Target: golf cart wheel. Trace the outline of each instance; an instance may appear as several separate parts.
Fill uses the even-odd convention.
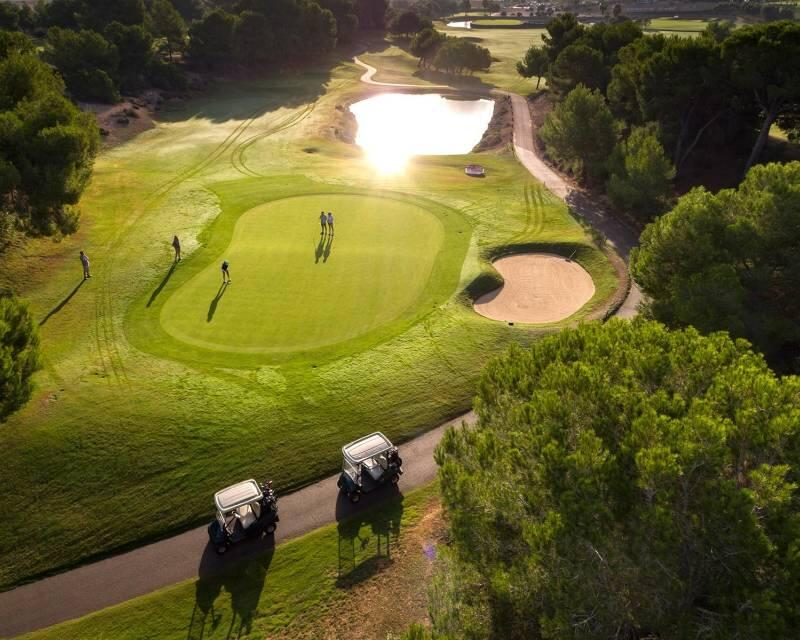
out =
[[[216,552],[218,555],[222,555],[226,553],[227,549],[227,545],[218,545],[216,548]]]
[[[396,474],[391,477],[391,483],[394,485],[398,484],[400,478],[399,474]]]
[[[271,535],[275,533],[276,529],[276,525],[277,524],[273,523],[267,525],[264,530],[267,535]]]
[[[360,500],[361,495],[360,492],[355,491],[357,492],[352,492],[349,496],[351,503],[358,503]]]

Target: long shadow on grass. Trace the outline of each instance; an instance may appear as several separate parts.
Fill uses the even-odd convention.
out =
[[[177,263],[173,261],[173,263],[162,280],[157,287],[153,292],[146,305],[148,307],[150,307],[166,285],[176,269]]]
[[[209,308],[207,316],[207,322],[211,322],[216,312],[218,305],[227,289],[227,284],[223,283],[214,298],[211,302]]]
[[[338,544],[338,569],[337,586],[341,588],[350,588],[380,571],[392,561],[391,554],[399,539],[401,518],[403,513],[403,496],[394,484],[365,495],[358,504],[352,505],[346,495],[339,494],[336,507],[337,528],[339,537]]]
[[[327,262],[331,254],[332,250],[333,238],[333,233],[328,238],[324,248],[323,255],[322,253],[324,263]]]
[[[67,305],[72,298],[79,290],[82,287],[86,280],[82,279],[68,295],[42,319],[39,323],[40,327],[44,325],[51,317],[59,312],[63,307]]]
[[[218,556],[211,545],[207,546],[198,569],[199,577],[195,585],[196,598],[188,627],[187,640],[201,640],[212,635],[228,639],[239,638],[251,632],[253,619],[265,585],[268,569],[274,554],[274,539],[270,537],[259,541],[254,540],[241,543],[223,556]],[[217,603],[223,590],[229,594],[230,605],[226,598]],[[220,624],[227,628],[219,629]]]

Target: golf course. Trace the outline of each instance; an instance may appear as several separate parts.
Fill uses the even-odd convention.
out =
[[[314,68],[264,79],[221,81],[192,98],[164,103],[151,129],[98,155],[92,180],[79,204],[81,216],[78,233],[58,239],[36,238],[6,251],[1,279],[25,298],[40,327],[44,368],[36,374],[34,397],[0,429],[0,453],[5,461],[0,585],[6,588],[208,522],[214,491],[246,478],[272,478],[280,495],[334,473],[341,464],[341,445],[378,429],[398,445],[470,409],[479,373],[489,359],[514,343],[526,344],[562,327],[604,315],[619,285],[613,265],[559,198],[548,191],[519,163],[509,144],[481,153],[412,157],[400,172],[381,173],[348,137],[350,104],[389,89],[359,82],[363,69],[338,53]],[[491,263],[504,255],[533,252],[569,258],[592,279],[587,302],[566,316],[545,324],[508,323],[476,314],[472,302],[503,285]],[[381,44],[366,51],[362,59],[411,83],[420,82],[392,63],[393,48]],[[482,81],[503,88],[515,84],[500,64],[499,78],[488,74]],[[82,280],[79,249],[91,258],[91,279]],[[335,232],[319,228],[320,211],[335,215]],[[469,178],[463,171],[467,164],[482,164],[486,178]],[[184,259],[173,262],[172,235],[180,237]],[[223,285],[219,266],[229,261],[231,284]]]

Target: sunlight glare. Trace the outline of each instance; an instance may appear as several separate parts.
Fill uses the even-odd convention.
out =
[[[459,155],[469,153],[479,142],[491,119],[494,107],[492,99],[460,100],[448,99],[438,94],[408,94],[386,93],[352,104],[349,108],[356,118],[358,126],[355,141],[364,151],[369,161],[380,174],[394,174],[402,171],[411,157],[419,155]]]

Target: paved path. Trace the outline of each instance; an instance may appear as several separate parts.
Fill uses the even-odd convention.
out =
[[[242,543],[223,556],[207,552],[207,534],[205,526],[139,548],[129,552],[71,570],[0,594],[0,637],[10,637],[88,614],[172,584],[197,577],[202,560],[204,572],[211,572],[222,563],[227,564],[239,557],[246,557],[263,551],[265,547],[297,537],[367,508],[381,497],[381,491],[366,495],[356,506],[340,495],[336,484],[338,476],[333,476],[298,491],[279,498],[280,522],[274,538]],[[476,416],[470,412],[408,442],[400,447],[404,463],[404,473],[399,486],[403,492],[427,484],[435,478],[436,468],[432,454],[445,429],[464,420],[473,423]]]
[[[0,637],[11,637],[85,615],[179,582],[197,577],[202,560],[204,571],[212,571],[223,562],[228,565],[234,558],[254,555],[271,545],[291,539],[369,507],[381,495],[373,494],[356,506],[341,498],[336,483],[337,475],[280,498],[281,522],[273,539],[242,544],[220,558],[207,552],[207,535],[205,526],[23,586],[0,594]],[[603,233],[621,256],[627,260],[629,251],[637,242],[636,234],[575,192],[568,183],[537,156],[533,142],[533,124],[525,98],[515,94],[505,94],[511,96],[514,118],[514,149],[521,163],[550,190],[576,208],[587,221]],[[432,452],[447,426],[474,421],[476,416],[470,412],[408,442],[400,448],[406,469],[400,485],[402,490],[409,490],[431,482],[437,474]],[[368,84],[398,88],[451,89],[440,85],[409,85],[382,83],[371,80],[377,70],[354,57],[354,62],[367,70],[360,80]],[[633,284],[631,293],[616,315],[623,317],[635,316],[640,294]]]
[[[533,123],[526,99],[520,95],[506,92],[499,92],[511,97],[513,112],[513,141],[516,156],[526,169],[552,192],[564,200],[593,227],[604,235],[608,242],[623,259],[628,262],[631,249],[638,244],[638,233],[617,219],[609,215],[605,209],[571,186],[565,179],[542,160],[537,153],[534,143]],[[624,302],[615,315],[619,317],[630,318],[636,315],[638,304],[643,296],[635,282],[631,281],[630,290]]]

